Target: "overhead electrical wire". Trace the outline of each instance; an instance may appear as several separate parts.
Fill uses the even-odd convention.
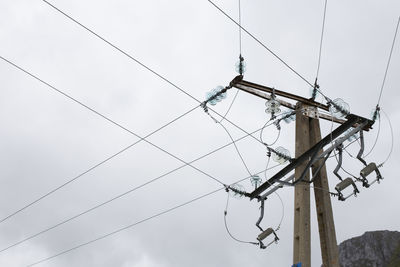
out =
[[[97,168],[106,163],[112,159],[126,151],[142,141],[141,139],[140,139],[115,153],[96,164],[84,171],[63,183],[54,188],[32,201],[1,219],[0,218],[0,223],[1,223],[12,217],[33,205],[47,197],[66,186],[74,182],[83,176]],[[199,106],[197,106],[179,116],[153,131],[143,138],[147,138],[158,132],[164,128],[195,110]]]
[[[257,242],[246,241],[236,238],[230,231],[227,222],[227,218],[229,202],[229,191],[227,194],[227,199],[225,208],[224,213],[224,222],[225,228],[229,236],[234,240],[240,243],[250,244],[255,245],[259,245],[259,243]]]
[[[378,97],[377,107],[379,106],[382,95],[384,88],[385,83],[387,75],[387,74],[391,60],[392,55],[394,47],[396,40],[397,35],[400,22],[400,16],[399,16],[396,27],[395,33],[392,44],[388,60],[386,67],[384,76],[380,91],[379,98]]]
[[[222,123],[218,123],[225,131],[227,133],[233,144],[237,153],[249,175],[252,176],[252,174],[249,169],[246,163],[237,146],[235,141],[234,140],[232,136],[227,129]]]
[[[7,59],[1,56],[0,55],[0,59],[10,64],[16,68],[42,83],[63,96],[81,106],[111,123],[129,133],[150,145],[154,147],[168,155],[185,164],[188,163],[187,162],[178,157],[164,149],[142,137],[112,119],[90,107],[82,102],[52,85],[35,75]],[[209,174],[192,165],[189,164],[187,165],[213,180],[221,184],[225,184],[223,182]]]
[[[304,81],[311,86],[313,86],[313,84],[311,83],[305,78],[300,74],[280,57],[262,42],[241,25],[218,6],[212,1],[210,0],[206,0],[211,4],[224,15],[230,20],[234,23],[250,36],[253,39],[282,63],[295,74]]]
[[[390,150],[388,155],[382,163],[378,165],[381,167],[389,160],[392,154],[394,145],[394,136],[393,129],[391,121],[389,117],[383,109],[381,109],[381,112],[384,114],[388,121],[390,129],[391,137],[391,145]]]
[[[201,105],[203,102],[198,99],[174,83],[140,61],[122,49],[86,26],[84,25],[74,18],[58,8],[56,6],[45,0],[40,0],[70,20],[84,29],[104,42],[138,64],[155,75],[169,84]],[[225,120],[243,132],[247,134],[248,132],[230,120],[225,118]],[[213,109],[208,108],[220,117],[224,117]],[[259,140],[251,135],[255,140],[260,141]]]
[[[230,111],[238,95],[239,91],[240,90],[237,90],[232,101],[231,102],[227,110],[220,120],[217,122],[220,123],[223,121]]]
[[[83,247],[93,243],[111,236],[123,231],[158,217],[195,202],[206,197],[216,193],[222,190],[227,188],[224,186],[197,197],[178,205],[155,214],[146,218],[133,223],[113,231],[86,242],[80,244],[71,248],[62,251],[53,255],[40,260],[30,264],[26,267],[34,266],[39,264],[50,260],[65,254]],[[239,183],[250,178],[251,177],[245,177],[231,184]],[[269,168],[269,169],[273,169],[281,165],[278,164]],[[266,170],[262,170],[258,174],[263,172]]]
[[[242,32],[241,23],[241,0],[238,0],[238,5],[239,21],[239,51],[241,57],[242,54],[242,37],[241,30]]]
[[[45,262],[62,255],[90,244],[106,238],[133,227],[168,213],[197,201],[211,195],[216,193],[224,189],[224,187],[221,187],[210,192],[197,197],[178,205],[155,214],[151,216],[133,223],[121,228],[98,237],[89,241],[85,242],[73,247],[48,257],[27,265],[27,267],[34,266]]]
[[[187,166],[188,165],[184,164],[165,173],[152,179],[151,179],[144,183],[134,187],[126,191],[107,200],[95,205],[94,206],[53,225],[36,233],[22,239],[1,249],[0,248],[0,253],[9,250],[9,249],[25,242],[56,228],[74,220],[97,209],[106,205],[116,200],[134,192],[135,191],[175,172]],[[190,164],[194,163],[211,155],[212,154],[217,152],[227,147],[232,144],[248,137],[248,135],[244,135],[233,142],[228,143],[213,150],[189,162]],[[261,130],[259,128],[250,134],[253,134]]]
[[[363,156],[364,159],[370,155],[373,151],[376,146],[377,143],[380,135],[381,125],[381,119],[379,115],[378,122],[378,130],[373,144],[371,148],[368,153],[367,153],[364,155]]]
[[[319,49],[318,62],[316,76],[316,81],[317,81],[319,74],[320,69],[321,57],[322,51],[323,41],[325,26],[326,15],[327,5],[328,0],[325,0],[324,8],[323,19],[321,33],[320,44]]]
[[[378,132],[373,145],[371,149],[363,158],[367,157],[374,149],[377,143],[379,137],[381,125],[381,121],[380,117],[378,113],[379,113],[381,109],[380,107],[380,103],[384,88],[388,71],[390,64],[395,44],[397,36],[399,26],[400,22],[400,17],[399,15],[398,20],[396,26],[395,32],[392,43],[384,75],[379,95],[375,111],[373,117],[374,121],[375,120],[377,116],[379,120]],[[392,139],[392,147],[393,145],[393,131],[391,123],[389,118],[385,112],[385,116],[387,117],[391,131]],[[392,149],[391,150],[388,157],[380,166],[383,166],[384,162],[386,162],[389,157],[390,157]]]
[[[279,127],[278,132],[278,133],[274,141],[269,144],[265,142],[264,143],[263,137],[263,133],[265,128],[271,125],[272,124],[268,125],[267,124],[272,121],[271,120],[270,118],[264,125],[261,129],[260,134],[260,138],[261,142],[267,146],[268,147],[272,146],[277,142],[280,137],[280,136],[281,131]]]

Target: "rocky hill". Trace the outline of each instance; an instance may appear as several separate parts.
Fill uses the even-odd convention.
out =
[[[342,267],[400,267],[400,232],[394,231],[375,231],[373,232],[366,232],[361,236],[349,239],[343,242],[339,245],[339,260]]]

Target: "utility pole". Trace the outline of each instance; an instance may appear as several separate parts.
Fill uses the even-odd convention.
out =
[[[338,249],[329,189],[326,168],[323,162],[317,161],[312,167],[314,191],[319,231],[322,260],[324,267],[339,267],[338,256]],[[307,173],[303,181],[298,184],[295,188],[294,209],[294,228],[293,251],[293,264],[302,262],[302,267],[311,266],[311,235],[310,230],[311,226],[310,221],[310,198],[309,173]],[[295,147],[296,158],[321,140],[319,120],[314,118],[310,118],[305,115],[303,111],[313,109],[310,107],[298,102],[296,106],[296,142]],[[305,168],[306,164],[305,162],[295,169],[295,180],[297,180]],[[321,154],[322,150],[317,153]]]
[[[307,267],[311,266],[311,242],[310,219],[310,187],[308,181],[310,180],[309,175],[309,171],[308,171],[304,178],[304,183],[300,182],[295,188],[294,205],[294,225],[293,248],[293,264],[302,262],[302,266]],[[295,136],[296,140],[295,145],[295,156],[298,157],[310,148],[310,125],[309,118],[304,115],[303,111],[306,106],[299,101],[296,106],[296,132]],[[295,169],[295,181],[297,181],[306,167],[307,162],[304,162]]]
[[[344,121],[323,113],[319,113],[318,108],[329,112],[329,106],[300,96],[243,80],[243,76],[239,75],[232,80],[230,86],[267,100],[275,99],[275,95],[297,102],[296,104],[281,99],[277,100],[281,105],[296,111],[296,127],[295,158],[286,166],[264,183],[257,187],[253,192],[243,194],[251,199],[265,200],[267,196],[276,191],[279,187],[274,187],[265,193],[274,183],[290,185],[295,187],[294,208],[293,265],[300,263],[302,267],[311,267],[311,236],[310,213],[310,184],[313,183],[320,240],[323,267],[339,267],[339,257],[331,200],[325,163],[331,153],[353,134],[358,133],[362,136],[362,131],[369,131],[374,121],[349,113]],[[323,139],[321,136],[319,118],[341,124]],[[341,181],[343,186],[334,188],[338,191],[339,200],[345,200],[339,190],[351,184],[343,185],[345,181]],[[285,176],[294,170],[294,175],[285,178]],[[313,173],[310,180],[310,169]],[[353,182],[355,188],[354,195],[356,192],[356,188]],[[377,179],[379,182],[380,174]]]

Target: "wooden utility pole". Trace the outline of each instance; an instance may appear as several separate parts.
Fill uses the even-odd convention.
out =
[[[327,175],[326,167],[324,162],[318,161],[312,166],[312,171],[314,178],[314,192],[318,224],[320,240],[321,253],[322,257],[323,267],[339,267],[339,255],[332,208]],[[321,136],[319,120],[310,118],[310,145],[312,146],[321,140]],[[322,154],[322,150],[318,152]],[[321,167],[321,170],[317,170]]]
[[[323,267],[339,267],[338,258],[338,249],[329,189],[326,168],[324,162],[318,161],[312,166],[314,191],[319,231]],[[295,188],[294,209],[294,229],[293,252],[293,264],[301,262],[303,267],[311,267],[311,243],[310,220],[310,200],[309,173],[307,173],[303,180],[297,184]],[[296,158],[321,140],[320,126],[318,118],[310,118],[304,115],[304,110],[309,110],[313,108],[298,102],[296,106],[296,141],[295,148]],[[295,169],[295,179],[298,179],[306,167],[306,161]],[[322,149],[319,153],[321,155]]]
[[[304,267],[311,267],[311,243],[310,220],[310,187],[308,181],[310,180],[308,171],[304,178],[303,182],[299,182],[295,188],[294,207],[294,226],[293,249],[293,258],[294,264],[301,262]],[[300,101],[296,106],[296,131],[295,156],[298,157],[308,150],[310,147],[310,127],[309,118],[303,115],[304,106]],[[295,180],[299,179],[308,162],[304,162],[295,169]]]

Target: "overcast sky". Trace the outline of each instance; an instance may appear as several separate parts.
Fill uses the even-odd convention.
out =
[[[197,102],[69,20],[40,0],[0,0],[0,55],[141,136],[145,136],[166,123],[197,106]],[[139,139],[63,96],[0,59],[0,218],[5,217],[65,182],[90,168]],[[226,86],[236,76],[235,65],[239,55],[238,28],[207,1],[163,0],[152,1],[52,0],[53,4],[200,100],[217,85]],[[293,188],[284,188],[278,191],[284,202],[284,216],[279,235],[281,241],[265,250],[233,241],[225,231],[223,217],[227,196],[223,190],[189,205],[38,265],[43,266],[158,266],[166,267],[193,266],[292,266]],[[400,9],[400,2],[395,0],[328,1],[319,83],[322,91],[332,99],[339,97],[349,103],[352,113],[368,117],[376,104]],[[89,213],[28,241],[0,253],[0,266],[25,266],[141,220],[221,187],[219,183],[191,167],[186,167]],[[0,223],[0,250],[182,165],[180,161],[143,141],[18,214]],[[242,0],[242,23],[247,29],[310,81],[315,80],[324,1]],[[342,202],[332,199],[338,242],[374,230],[399,230],[400,222],[397,163],[400,159],[398,141],[396,137],[392,157],[381,169],[384,180],[368,189],[362,188],[358,197]],[[231,138],[201,108],[197,109],[147,139],[184,161],[191,161],[229,142]],[[246,80],[309,97],[309,86],[247,35],[243,32],[242,53],[247,63]],[[192,164],[197,168],[228,184],[249,176],[233,146],[228,147]],[[231,232],[240,239],[254,241],[259,231],[254,225],[259,215],[259,203],[246,199],[230,199],[228,222]],[[270,118],[264,113],[265,101],[240,91],[227,118],[249,132],[259,129]],[[400,113],[398,87],[400,83],[400,47],[397,41],[380,105],[391,119],[395,137],[399,136]],[[236,143],[251,172],[256,173],[264,170],[267,160],[265,148],[252,137]],[[388,120],[382,115],[380,135],[376,147],[366,160],[381,163],[389,153],[391,140]],[[277,227],[283,212],[279,199],[273,194],[267,201],[263,227]],[[282,126],[280,138],[274,147],[283,146],[294,156],[294,123]],[[320,267],[321,261],[315,209],[312,205],[312,264]],[[234,20],[238,18],[238,1],[215,0]],[[356,175],[362,167],[361,163],[345,154],[344,167]],[[237,90],[231,88],[226,99],[214,106],[219,113],[225,113]],[[377,124],[366,135],[366,151],[370,150],[378,130]],[[334,187],[338,180],[332,173],[336,162],[332,158],[328,164],[330,187]],[[278,130],[269,126],[263,136],[267,143],[275,139]],[[244,136],[243,132],[226,122],[224,124],[235,139]],[[331,123],[324,121],[322,125],[323,137],[330,132]],[[242,184],[249,192],[253,189],[247,179]],[[356,143],[348,151],[355,154],[359,148]],[[269,178],[278,168],[266,172]]]

